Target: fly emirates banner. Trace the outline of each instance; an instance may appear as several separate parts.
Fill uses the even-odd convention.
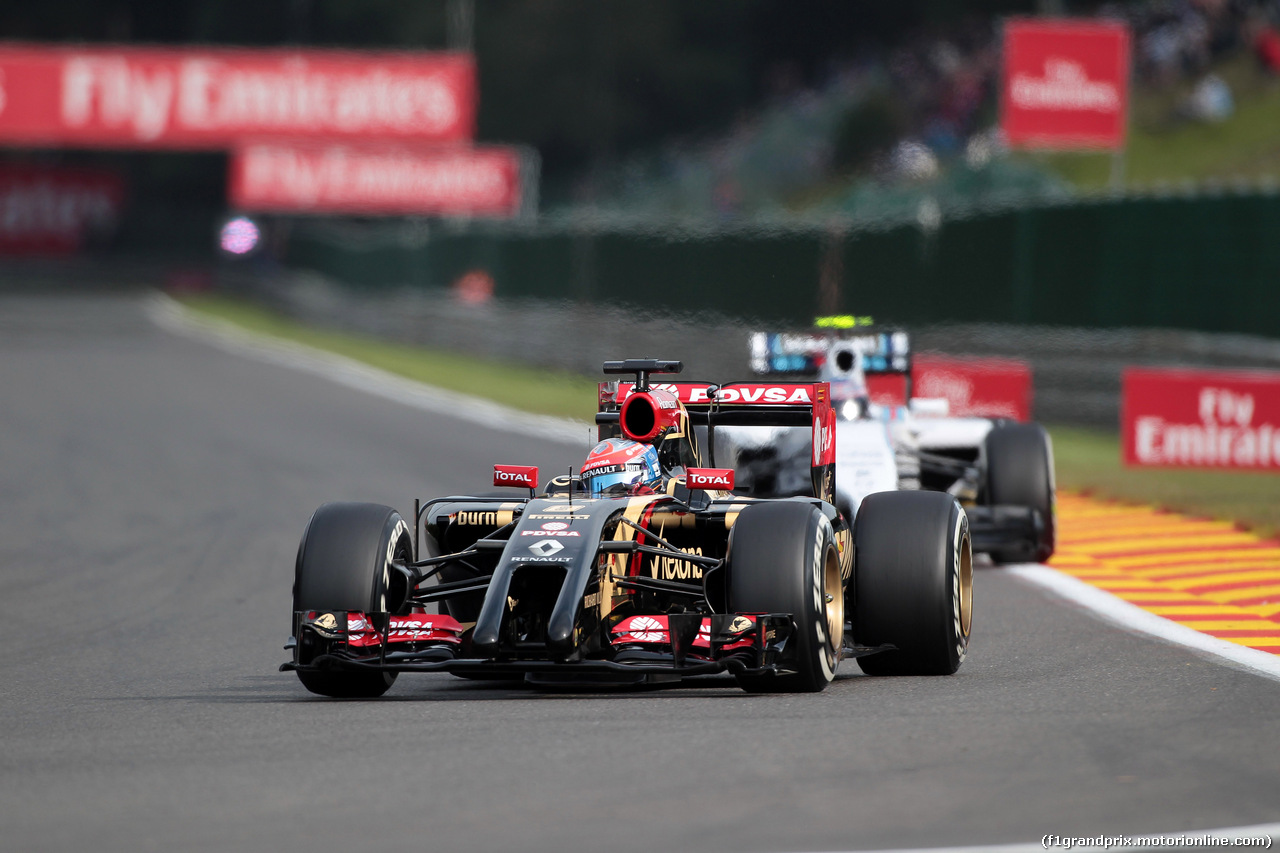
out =
[[[174,49],[118,47],[72,47],[0,45],[0,143],[45,147],[88,147],[219,150],[245,139],[267,137],[337,140],[375,139],[433,143],[470,141],[474,132],[476,100],[475,65],[471,55],[462,53],[410,53],[325,50]]]
[[[1122,438],[1125,464],[1137,466],[1190,467],[1280,472],[1280,371],[1225,371],[1131,368],[1124,372],[1122,398]]]

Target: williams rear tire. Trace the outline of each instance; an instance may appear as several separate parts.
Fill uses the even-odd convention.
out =
[[[1051,440],[1044,428],[1035,423],[1011,423],[994,426],[985,439],[986,477],[985,504],[1028,507],[1039,512],[1043,523],[1033,547],[1033,560],[1043,563],[1053,555],[1056,543],[1055,469]],[[1017,549],[993,551],[989,556],[997,563],[1014,562],[1026,559],[1026,552]]]
[[[405,562],[412,559],[411,530],[396,510],[382,505],[362,503],[327,503],[315,511],[300,544],[296,563],[293,602],[295,611],[357,611],[367,614],[387,614],[401,610],[407,590],[403,575],[389,568],[389,561]],[[383,695],[396,680],[396,672],[297,671],[302,684],[312,693],[335,698],[373,698]]]
[[[727,601],[729,613],[790,613],[795,621],[796,634],[788,641],[782,663],[796,672],[787,675],[737,676],[740,686],[750,692],[818,692],[833,680],[843,643],[844,601],[840,563],[831,523],[818,508],[805,501],[781,501],[749,505],[739,516],[732,529],[727,559]]]
[[[895,649],[856,658],[861,669],[869,675],[943,675],[955,673],[966,657],[971,626],[972,604],[972,553],[967,517],[957,502],[947,494],[923,491],[881,492],[865,498],[859,510],[855,527],[854,609],[853,632],[857,644],[867,646],[894,645]]]

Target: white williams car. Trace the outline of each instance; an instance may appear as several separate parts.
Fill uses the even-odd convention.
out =
[[[1044,561],[1054,552],[1056,530],[1053,453],[1048,433],[1038,424],[977,417],[949,417],[946,400],[912,397],[912,354],[908,332],[898,329],[877,329],[846,317],[844,324],[828,318],[825,325],[845,325],[802,333],[753,333],[751,340],[751,366],[756,375],[828,381],[837,420],[836,462],[837,505],[852,519],[867,494],[900,489],[943,491],[953,495],[968,512],[975,551],[986,552],[995,562]],[[733,445],[745,476],[739,479],[740,487],[786,488],[775,480],[797,467],[785,461],[810,446],[808,438],[782,430],[736,429],[716,440]],[[867,375],[902,375],[907,405],[890,407],[872,404],[867,391]]]

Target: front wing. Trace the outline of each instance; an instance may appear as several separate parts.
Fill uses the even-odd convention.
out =
[[[973,552],[978,553],[1001,553],[1006,561],[1014,558],[1034,562],[1038,544],[1042,539],[1046,521],[1040,511],[1029,507],[1008,505],[992,506],[968,506],[965,510],[969,520]]]
[[[549,684],[582,682],[635,683],[721,673],[740,675],[786,675],[795,672],[786,663],[786,648],[796,629],[790,614],[668,614],[634,615],[615,622],[608,632],[609,657],[523,658],[511,655],[484,659],[468,654],[467,630],[449,616],[432,614],[393,616],[338,611],[294,613],[295,633],[286,647],[294,652],[294,660],[281,665],[281,671],[338,671],[451,672],[476,677],[524,676],[530,681]],[[856,657],[890,648],[845,645],[842,657]]]

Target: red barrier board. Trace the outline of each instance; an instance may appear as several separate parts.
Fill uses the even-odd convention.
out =
[[[998,417],[1024,421],[1030,420],[1033,393],[1031,368],[1027,363],[1013,359],[949,357],[918,355],[913,360],[913,396],[921,398],[942,398],[948,400],[950,416]],[[905,393],[905,380],[901,375],[868,376],[868,388],[873,402],[883,405],[902,405]]]
[[[1130,37],[1127,27],[1119,22],[1038,19],[1009,21],[1005,27],[1003,76],[1001,86],[1001,127],[1008,144],[1017,147],[1054,148],[1122,148],[1126,136]]]
[[[521,201],[520,153],[514,148],[495,147],[433,149],[338,145],[325,146],[264,142],[237,146],[230,161],[229,195],[232,206],[244,211],[317,213],[512,216],[519,212]]]
[[[124,183],[119,176],[111,172],[89,169],[57,168],[31,168],[11,166],[0,168],[0,254],[62,254],[77,251],[90,231],[110,229],[121,214],[124,197]]]
[[[35,146],[170,149],[220,149],[247,137],[278,136],[351,139],[385,138],[435,142],[468,140],[473,136],[476,102],[474,58],[462,53],[381,53],[326,50],[167,49],[118,47],[69,47],[0,45],[0,143]]]
[[[1219,371],[1176,369],[1128,368],[1122,378],[1121,422],[1124,463],[1133,466],[1216,468],[1280,472],[1280,371]]]

